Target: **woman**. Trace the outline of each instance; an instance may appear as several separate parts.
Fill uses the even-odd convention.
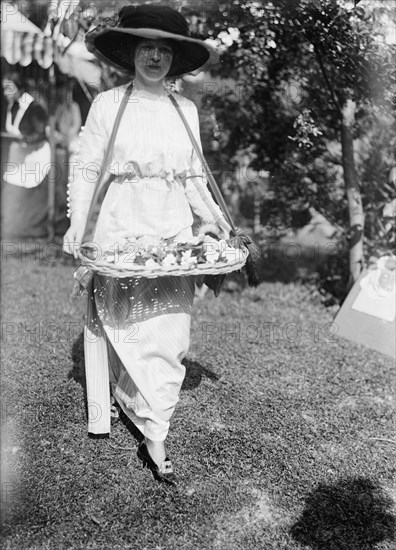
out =
[[[90,32],[87,38],[90,49],[103,60],[134,73],[133,90],[122,117],[115,140],[110,171],[115,177],[104,198],[93,237],[102,250],[122,248],[129,237],[172,238],[181,241],[192,235],[192,209],[207,223],[217,223],[226,238],[230,228],[203,181],[202,169],[179,115],[169,98],[164,87],[165,77],[174,77],[196,70],[207,62],[213,52],[204,42],[190,38],[186,21],[179,13],[169,7],[147,5],[138,7],[128,6],[120,10],[118,26]],[[175,408],[186,370],[181,362],[188,350],[191,314],[194,294],[194,277],[160,277],[156,279],[116,279],[95,275],[89,295],[87,322],[85,329],[85,354],[89,419],[88,431],[95,434],[107,434],[110,430],[110,404],[109,383],[114,397],[126,414],[140,430],[144,437],[137,454],[151,469],[158,480],[175,484],[176,479],[165,449],[170,419]],[[76,255],[83,235],[90,203],[99,169],[126,85],[100,94],[92,106],[84,129],[78,165],[70,184],[70,203],[71,225],[64,239],[65,250]],[[198,111],[192,102],[176,94],[177,99],[195,135],[199,141]]]
[[[1,230],[3,239],[13,239],[43,237],[47,235],[47,214],[45,206],[47,202],[47,177],[50,167],[51,155],[46,133],[48,118],[46,110],[32,95],[25,91],[18,73],[13,72],[2,77],[2,90],[7,104],[4,123],[5,133],[1,135],[10,142],[5,154],[6,161],[3,165],[2,184]]]
[[[55,129],[55,138],[59,147],[61,147],[70,154],[74,153],[78,145],[78,137],[82,124],[81,110],[78,104],[73,98],[73,89],[74,85],[72,80],[68,80],[60,90],[60,102],[57,107],[55,113],[56,122]]]

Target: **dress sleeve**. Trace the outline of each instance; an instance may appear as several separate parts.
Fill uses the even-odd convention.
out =
[[[206,176],[203,170],[202,165],[194,149],[193,150],[191,161],[191,166],[186,176],[185,183],[185,192],[188,201],[195,214],[199,216],[204,223],[215,223],[224,218],[221,210],[212,197],[208,189],[207,184]],[[191,129],[202,152],[199,125],[199,119],[197,110],[194,104],[191,125]]]
[[[106,127],[103,111],[102,101],[99,96],[91,107],[84,127],[80,134],[80,139],[79,150],[73,161],[70,163],[68,189],[68,216],[73,221],[77,220],[85,222],[87,217],[91,201],[97,182],[108,139],[108,131]]]

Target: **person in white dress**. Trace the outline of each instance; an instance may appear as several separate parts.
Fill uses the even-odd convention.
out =
[[[102,251],[121,247],[132,237],[182,240],[192,235],[193,211],[206,223],[216,224],[225,238],[229,235],[230,227],[208,191],[201,165],[178,113],[169,98],[164,86],[165,78],[189,73],[203,66],[214,54],[210,46],[189,36],[188,25],[183,16],[171,8],[156,5],[126,6],[120,11],[118,26],[95,29],[86,35],[88,47],[101,59],[130,71],[134,75],[133,90],[122,117],[116,137],[109,171],[115,176],[104,198],[92,239]],[[110,433],[110,391],[125,413],[139,429],[143,437],[138,449],[138,455],[154,474],[157,480],[173,484],[177,481],[165,448],[165,441],[185,374],[183,360],[189,348],[190,324],[194,294],[194,277],[116,278],[95,275],[89,289],[87,321],[85,328],[85,360],[88,406],[88,432],[99,435]],[[64,238],[64,249],[77,257],[101,163],[126,85],[99,94],[91,108],[84,128],[78,160],[72,171],[69,185],[71,225]],[[198,113],[194,103],[179,94],[175,94],[183,112],[200,145]]]

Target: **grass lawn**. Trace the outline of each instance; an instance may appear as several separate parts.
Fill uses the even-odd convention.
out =
[[[301,549],[390,550],[394,548],[394,493],[395,447],[393,404],[394,365],[392,359],[341,339],[333,332],[331,313],[311,301],[306,289],[296,284],[264,283],[257,289],[245,289],[238,293],[223,293],[216,300],[210,292],[195,304],[190,351],[185,361],[187,373],[168,439],[168,449],[181,483],[177,489],[157,484],[136,456],[137,440],[131,427],[120,421],[114,424],[110,440],[87,438],[82,346],[85,299],[71,299],[73,265],[60,261],[44,261],[34,257],[6,258],[2,265],[2,459],[3,549],[57,549],[224,550],[294,550]]]

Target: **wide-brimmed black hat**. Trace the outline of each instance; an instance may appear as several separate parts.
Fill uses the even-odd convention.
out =
[[[177,55],[174,55],[170,69],[167,76],[179,76],[193,72],[204,65],[208,65],[218,60],[218,55],[214,46],[207,42],[192,38],[190,34],[187,21],[179,12],[167,6],[151,5],[143,5],[139,6],[126,6],[121,9],[116,26],[99,25],[88,32],[86,36],[87,48],[99,58],[120,69],[134,71],[134,62],[132,53],[134,45],[142,38],[153,39],[170,39],[176,42],[177,49]]]

